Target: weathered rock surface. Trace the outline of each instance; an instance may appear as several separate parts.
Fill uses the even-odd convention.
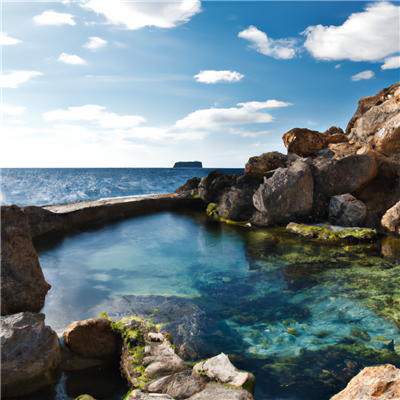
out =
[[[128,400],[174,400],[172,399],[174,398],[167,394],[161,394],[149,393],[143,392],[139,390],[135,390],[125,399]]]
[[[7,315],[25,311],[38,312],[43,308],[46,295],[51,286],[45,281],[42,270],[39,263],[37,253],[33,245],[27,217],[19,207],[15,206],[1,207],[1,315]]]
[[[326,148],[329,142],[328,137],[324,134],[317,131],[313,131],[305,128],[294,128],[283,135],[284,144],[287,149],[289,153],[294,153],[302,157],[310,156],[320,150]]]
[[[338,134],[344,134],[343,130],[339,127],[333,126],[327,130],[323,133],[328,136],[332,136]]]
[[[400,399],[400,370],[389,364],[376,367],[366,367],[356,376],[352,379],[344,390],[333,397],[331,400],[373,400],[377,399],[382,400],[389,400]]]
[[[236,181],[239,176],[238,174],[231,175],[225,174],[218,170],[214,170],[206,176],[201,179],[199,186],[199,196],[203,201],[208,202],[216,202],[222,194],[225,189],[231,187]]]
[[[1,318],[1,387],[2,397],[12,397],[25,395],[33,392],[45,386],[58,380],[60,376],[55,371],[61,360],[59,341],[56,333],[49,327],[44,324],[45,314],[37,313],[22,313],[22,312]]]
[[[120,335],[114,332],[111,327],[110,323],[111,322],[104,318],[94,318],[86,320],[72,323],[64,330],[63,337],[64,344],[76,355],[84,358],[105,359],[119,356],[122,344]]]
[[[278,168],[272,177],[264,180],[264,182],[255,193],[253,197],[254,206],[260,212],[255,214],[250,221],[256,225],[274,225],[285,224],[291,221],[300,221],[311,215],[313,204],[314,183],[309,164],[307,161],[301,159],[296,161],[288,168]]]
[[[285,168],[287,162],[288,156],[275,151],[271,152],[265,153],[259,156],[251,157],[245,166],[245,174],[255,178],[263,180],[263,177],[267,175],[267,173],[278,168]]]
[[[190,179],[184,184],[177,189],[176,189],[174,193],[180,193],[188,191],[193,191],[193,193],[194,195],[198,193],[198,187],[200,183],[200,178],[194,177]]]
[[[337,160],[356,154],[359,149],[362,146],[357,146],[347,143],[332,143],[328,145],[328,149],[334,152],[335,159]]]
[[[365,204],[357,199],[353,196],[347,193],[342,195],[337,196],[333,196],[330,201],[329,210],[329,219],[332,224],[335,225],[347,227],[360,227],[364,226],[366,216],[367,212],[367,208]]]
[[[386,212],[383,217],[381,222],[382,226],[389,230],[389,231],[394,232],[398,234],[400,234],[400,201],[397,203]]]
[[[189,398],[191,400],[254,400],[253,395],[244,389],[240,389],[230,388],[220,384],[213,383],[209,383],[205,388],[205,389]]]
[[[347,126],[346,133],[350,139],[355,139],[369,144],[378,151],[384,154],[400,154],[400,81],[388,88],[383,89],[376,95],[364,98],[360,100],[356,112]]]

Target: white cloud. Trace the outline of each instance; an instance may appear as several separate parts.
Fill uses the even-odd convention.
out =
[[[193,77],[198,79],[195,81],[210,84],[210,83],[214,84],[221,81],[230,82],[236,82],[241,80],[245,76],[235,71],[224,70],[220,71],[211,70],[199,71],[201,72]]]
[[[229,133],[239,135],[243,137],[251,137],[255,138],[256,137],[274,132],[273,130],[254,131],[250,131],[242,129],[229,128]]]
[[[12,45],[16,44],[21,43],[21,40],[12,38],[7,35],[7,33],[0,32],[0,44],[3,45]]]
[[[370,70],[366,70],[366,71],[361,72],[351,77],[351,80],[354,81],[367,80],[372,78],[376,75],[375,74],[374,72]]]
[[[78,65],[83,65],[87,64],[85,60],[76,55],[69,55],[66,53],[62,53],[57,60],[63,62],[67,64]]]
[[[328,26],[318,25],[309,27],[302,33],[307,36],[304,46],[311,54],[314,58],[328,60],[338,60],[347,59],[353,61],[376,61],[388,56],[399,51],[399,15],[400,7],[387,2],[377,2],[368,5],[363,12],[353,14],[340,26]]]
[[[59,120],[78,121],[91,121],[97,124],[102,128],[109,129],[123,129],[135,127],[141,123],[146,121],[142,116],[120,116],[114,113],[109,113],[105,111],[106,107],[95,105],[86,105],[79,107],[69,107],[68,110],[59,109],[52,111],[43,114],[43,118],[47,121]]]
[[[34,22],[38,25],[61,25],[65,24],[70,25],[76,25],[76,23],[73,19],[74,15],[73,15],[66,13],[59,13],[52,10],[48,11],[46,11],[39,15],[34,17]]]
[[[268,38],[267,34],[259,30],[253,26],[249,26],[249,28],[239,33],[238,37],[245,39],[255,44],[250,47],[261,53],[265,55],[270,56],[276,59],[289,59],[294,58],[298,50],[296,47],[296,39],[282,39],[276,40]]]
[[[335,69],[339,69],[341,66],[341,64],[337,64],[335,67]]]
[[[11,116],[19,115],[23,114],[26,109],[26,107],[18,106],[10,106],[6,104],[3,103],[1,106],[1,114],[4,115],[13,115]]]
[[[98,14],[102,14],[107,19],[108,23],[120,26],[126,29],[134,30],[142,28],[146,26],[154,26],[164,28],[172,28],[179,24],[188,22],[192,16],[201,11],[201,4],[200,0],[185,0],[177,2],[126,2],[118,0],[110,2],[92,0],[81,5],[85,9],[94,11]]]
[[[101,48],[105,46],[108,42],[98,37],[89,37],[89,41],[82,46],[93,51]]]
[[[382,70],[393,69],[395,69],[400,68],[400,56],[396,56],[388,58],[387,57],[384,61],[384,63],[381,67]]]
[[[26,82],[31,78],[43,75],[41,72],[33,71],[16,71],[12,73],[7,75],[2,75],[1,80],[1,87],[6,88],[17,88],[19,84]]]
[[[291,105],[292,105],[292,103],[273,100],[268,100],[264,102],[250,101],[252,102],[240,103],[236,104],[246,109],[259,110],[259,109],[272,108],[285,107]]]

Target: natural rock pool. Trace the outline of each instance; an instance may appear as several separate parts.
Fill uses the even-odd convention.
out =
[[[181,213],[165,212],[111,223],[95,229],[80,231],[50,241],[42,239],[34,241],[46,280],[52,285],[43,310],[47,323],[60,335],[70,322],[98,316],[101,311],[117,318],[130,313],[152,318],[154,322],[170,322],[169,328],[184,351],[202,357],[226,352],[237,367],[255,373],[257,399],[325,400],[342,389],[364,366],[387,363],[400,367],[400,239],[386,238],[371,245],[333,245],[310,239],[302,239],[289,235],[281,228],[256,229],[222,225],[197,212]],[[125,387],[113,392],[99,390],[97,400],[122,399]],[[58,399],[66,399],[84,393],[65,390],[65,378],[57,387]],[[87,381],[87,385],[95,386],[106,381],[107,373]],[[79,372],[68,376],[70,388],[75,380],[85,376]]]

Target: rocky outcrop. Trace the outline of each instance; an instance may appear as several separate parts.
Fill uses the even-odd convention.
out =
[[[390,231],[395,233],[400,234],[400,201],[397,203],[386,212],[383,217],[381,222],[382,226]]]
[[[58,380],[61,376],[55,371],[61,360],[59,341],[56,333],[49,327],[44,324],[45,314],[37,313],[22,312],[1,318],[1,387],[2,397],[12,397],[26,395]]]
[[[110,321],[105,318],[94,318],[86,320],[72,323],[64,330],[63,337],[63,342],[76,356],[84,358],[105,359],[116,357],[118,357],[121,351],[122,342],[119,334],[113,331]]]
[[[364,203],[358,200],[353,196],[347,193],[342,195],[337,196],[333,196],[330,201],[329,210],[329,219],[332,224],[341,226],[350,227],[359,227],[364,226],[366,216],[367,212],[367,208]]]
[[[317,131],[313,131],[305,128],[294,128],[283,135],[284,144],[287,149],[288,153],[294,153],[302,157],[310,156],[320,150],[326,148],[328,144],[328,140],[326,135]]]
[[[375,399],[384,400],[389,400],[400,399],[400,370],[389,364],[376,367],[369,367],[365,368],[356,376],[352,379],[344,390],[330,399],[332,400],[371,400]]]
[[[268,172],[272,171],[278,168],[283,168],[287,167],[287,162],[288,156],[275,151],[271,152],[265,153],[259,156],[251,157],[246,164],[244,174],[250,176],[254,178],[263,180],[264,177],[267,176]]]
[[[42,270],[39,263],[37,253],[33,245],[27,217],[19,207],[15,206],[1,207],[1,315],[7,315],[25,311],[38,312],[43,308],[46,294],[51,286],[45,281]]]
[[[190,179],[184,184],[177,189],[176,189],[174,193],[180,193],[190,191],[194,195],[198,194],[198,187],[200,183],[200,178],[194,177]]]
[[[392,154],[400,154],[400,81],[388,88],[383,89],[376,95],[364,98],[360,100],[356,112],[350,121],[345,132],[350,140],[352,139],[369,144],[375,149],[381,153],[390,155]]]
[[[199,190],[199,198],[208,203],[211,202],[216,202],[223,193],[224,190],[232,186],[236,181],[236,179],[240,176],[236,174],[232,175],[225,174],[218,170],[214,170],[206,176],[201,179],[198,190]]]
[[[305,160],[300,159],[292,164],[289,168],[278,168],[272,177],[264,180],[264,182],[255,193],[253,197],[254,205],[258,212],[253,215],[251,222],[257,225],[274,225],[285,224],[291,221],[300,221],[305,219],[312,214],[314,184],[309,163]]]

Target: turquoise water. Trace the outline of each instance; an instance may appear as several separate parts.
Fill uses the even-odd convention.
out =
[[[400,265],[396,259],[399,239],[392,239],[365,246],[349,245],[334,246],[290,236],[280,228],[256,229],[221,225],[198,212],[182,213],[166,212],[108,224],[99,229],[82,231],[49,241],[35,241],[46,280],[52,285],[43,310],[48,324],[59,334],[73,321],[98,316],[101,310],[111,315],[135,300],[132,295],[163,295],[176,296],[199,307],[205,318],[190,324],[181,321],[181,329],[193,329],[188,335],[200,358],[226,351],[237,367],[251,371],[256,375],[256,399],[326,400],[339,391],[365,366],[388,362],[400,366],[399,348],[400,310]],[[107,395],[97,400],[112,398]]]

